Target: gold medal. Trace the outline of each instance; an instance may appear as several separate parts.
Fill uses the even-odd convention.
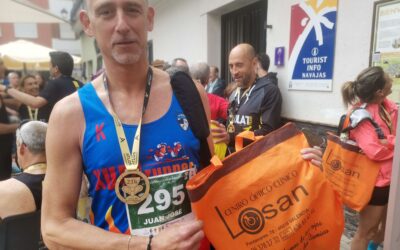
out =
[[[235,128],[233,124],[231,123],[230,123],[227,128],[227,132],[230,133],[234,133],[235,132]]]
[[[123,202],[130,205],[135,205],[145,200],[149,194],[150,190],[150,185],[148,177],[143,173],[137,170],[127,170],[120,175],[116,181],[115,186],[115,191],[118,198]]]

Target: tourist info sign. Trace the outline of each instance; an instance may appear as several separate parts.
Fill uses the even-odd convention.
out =
[[[332,85],[334,62],[335,39],[336,33],[337,0],[325,0],[321,1],[302,1],[298,4],[292,6],[291,13],[291,22],[289,52],[289,90],[305,90],[328,91],[332,91]]]

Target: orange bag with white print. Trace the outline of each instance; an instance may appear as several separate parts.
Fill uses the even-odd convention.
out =
[[[198,219],[204,221],[204,230],[207,237],[216,249],[278,249],[339,249],[341,236],[344,223],[342,207],[338,197],[319,169],[301,158],[300,150],[308,146],[307,142],[303,134],[295,128],[294,124],[288,124],[282,128],[269,134],[226,158],[222,162],[215,158],[212,159],[213,164],[198,173],[187,184],[187,188],[192,204],[192,209]]]

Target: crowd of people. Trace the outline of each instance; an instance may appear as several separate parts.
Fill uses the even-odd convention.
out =
[[[172,175],[167,185],[178,186],[185,181],[179,173],[183,169],[191,176],[204,167],[214,153],[214,145],[221,143],[228,145],[222,156],[233,154],[235,136],[244,131],[253,131],[256,136],[264,136],[282,126],[281,113],[283,99],[279,89],[277,73],[269,72],[270,58],[264,53],[258,54],[250,44],[242,43],[231,49],[228,58],[232,83],[220,79],[218,67],[202,62],[190,64],[183,58],[176,58],[169,64],[159,59],[150,63],[147,58],[147,33],[153,29],[154,9],[148,6],[147,1],[136,1],[127,8],[124,1],[113,1],[104,6],[95,0],[90,0],[86,11],[81,11],[80,20],[86,33],[95,37],[102,54],[105,66],[93,80],[85,85],[72,77],[73,61],[71,56],[64,52],[51,52],[50,80],[46,81],[42,74],[20,76],[16,71],[5,75],[4,63],[0,60],[0,190],[3,197],[0,202],[0,218],[42,209],[42,232],[46,245],[50,248],[91,249],[95,248],[120,249],[207,249],[201,222],[188,213],[188,219],[172,224],[164,223],[152,231],[131,225],[126,212],[126,204],[139,197],[155,197],[157,192],[169,192],[163,189],[152,188],[145,192],[147,186],[155,187],[165,175]],[[363,123],[350,132],[350,136],[370,158],[381,163],[381,170],[370,203],[360,212],[360,224],[352,244],[352,249],[373,249],[383,241],[384,227],[389,191],[398,108],[387,97],[391,91],[391,79],[380,67],[371,67],[360,73],[356,80],[343,85],[343,100],[350,110],[363,105],[382,128],[387,139],[378,140],[370,123]],[[182,84],[195,84],[196,95],[185,93],[192,98],[198,98],[204,108],[204,116],[196,113],[199,123],[213,124],[209,132],[200,137],[192,123],[193,119],[178,92],[172,90],[170,81],[179,71],[188,76],[181,78]],[[88,178],[88,195],[92,198],[90,224],[78,220],[75,216],[83,175]],[[318,147],[309,147],[299,152],[305,160],[321,168],[323,150]],[[190,206],[190,200],[179,192],[181,199],[172,201],[179,207]],[[131,201],[118,194],[119,185],[132,193]],[[11,177],[12,156],[22,172]],[[171,169],[171,161],[176,165],[191,167]],[[156,208],[149,207],[146,213],[157,213]],[[208,154],[200,154],[205,145]],[[12,203],[8,200],[19,200]]]

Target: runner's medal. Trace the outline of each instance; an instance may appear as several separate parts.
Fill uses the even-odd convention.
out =
[[[148,103],[152,79],[152,71],[150,67],[148,71],[146,91],[145,93],[141,119],[140,120],[134,137],[132,149],[132,153],[130,153],[128,145],[121,121],[119,119],[113,110],[110,95],[109,97],[112,117],[113,117],[116,130],[123,159],[126,169],[117,179],[115,185],[115,191],[118,198],[124,203],[131,205],[136,205],[143,201],[148,197],[150,190],[150,185],[148,177],[138,169],[139,163],[140,141],[142,119]],[[108,92],[106,75],[104,73],[103,78],[106,91]]]
[[[227,130],[227,132],[231,134],[235,132],[235,128],[233,123],[230,122],[228,125]]]
[[[120,175],[116,181],[115,187],[115,191],[117,196],[121,201],[130,205],[135,205],[141,202],[146,199],[149,194],[150,190],[150,185],[148,177],[144,174],[138,170],[128,170],[128,168],[125,172]]]
[[[231,134],[233,134],[235,131],[235,127],[233,122],[234,118],[234,115],[232,114],[232,110],[230,110],[229,115],[229,123],[227,127],[227,132]]]

